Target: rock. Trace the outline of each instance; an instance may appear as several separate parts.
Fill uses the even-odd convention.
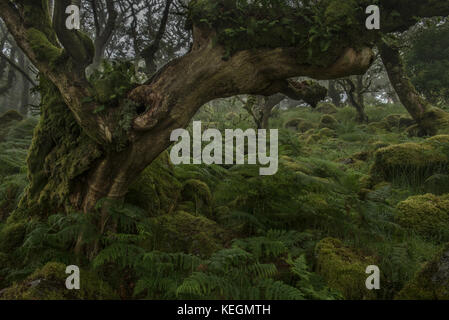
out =
[[[378,149],[375,153],[374,158],[374,163],[371,168],[371,173],[376,181],[391,181],[405,182],[409,184],[418,185],[422,184],[428,177],[438,173],[445,172],[449,166],[449,162],[448,155],[428,142],[421,143],[408,143],[393,145],[383,148]]]
[[[425,237],[431,239],[435,238],[438,239],[442,238],[449,239],[449,195],[439,196],[431,194],[427,194],[423,195],[413,196],[397,204],[397,211],[396,220],[399,225],[408,228]]]
[[[227,236],[224,230],[214,221],[207,218],[183,211],[177,211],[177,212],[160,216],[152,219],[152,226],[154,234],[154,240],[158,243],[154,245],[164,251],[173,252],[183,252],[195,254],[204,257],[210,256],[214,252],[220,249],[224,240]]]
[[[425,264],[421,270],[417,272],[413,279],[407,283],[401,291],[396,295],[395,299],[400,300],[449,300],[449,244],[447,244],[432,260]]]
[[[327,128],[335,130],[336,129],[338,125],[338,121],[331,115],[325,115],[321,117],[320,121],[319,128]]]
[[[325,278],[329,287],[342,293],[346,299],[375,299],[375,292],[367,290],[365,283],[367,276],[365,272],[368,265],[375,264],[373,257],[366,257],[356,253],[344,245],[340,240],[333,238],[323,238],[317,245],[315,249],[316,259],[316,271]]]
[[[397,114],[391,114],[384,118],[382,122],[386,123],[387,124],[389,129],[391,130],[391,129],[399,127],[399,123],[401,118],[401,115]]]
[[[322,113],[325,114],[336,114],[338,111],[337,107],[333,104],[331,103],[319,103],[316,109],[317,111]]]
[[[285,125],[285,128],[303,133],[315,128],[316,126],[311,122],[300,118],[296,118],[296,119],[289,120]]]
[[[106,282],[102,281],[98,275],[86,270],[79,270],[82,277],[81,285],[79,290],[68,290],[65,285],[67,276],[66,272],[66,265],[58,262],[50,262],[36,271],[26,279],[20,282],[16,283],[10,287],[3,290],[0,294],[0,298],[6,300],[87,300],[118,299],[118,296]]]

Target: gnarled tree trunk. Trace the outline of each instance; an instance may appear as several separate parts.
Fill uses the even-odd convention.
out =
[[[384,41],[379,47],[382,60],[386,68],[390,81],[402,103],[412,117],[417,123],[421,131],[421,135],[433,135],[444,132],[449,132],[449,114],[441,109],[434,107],[418,94],[415,88],[406,74],[404,64],[398,48],[392,45],[386,44]]]

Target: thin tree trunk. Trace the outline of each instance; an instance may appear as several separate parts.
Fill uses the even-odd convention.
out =
[[[29,95],[30,87],[30,83],[26,76],[22,74],[22,89],[21,102],[19,108],[19,112],[24,115],[28,115]],[[27,71],[27,64],[24,53],[20,53],[19,60],[19,65],[21,69],[25,72]]]
[[[342,106],[341,105],[341,99],[339,91],[337,89],[335,80],[329,80],[328,84],[329,84],[328,94],[331,99],[333,104],[338,107]]]
[[[434,135],[440,132],[449,132],[449,114],[441,109],[434,107],[419,95],[417,91],[406,74],[405,67],[398,48],[384,43],[379,46],[382,59],[387,71],[391,83],[397,93],[400,100],[409,113],[419,126],[423,135]]]

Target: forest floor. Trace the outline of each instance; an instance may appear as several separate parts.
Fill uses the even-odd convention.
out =
[[[169,299],[193,298],[200,299],[449,299],[449,280],[446,244],[449,240],[449,136],[415,137],[411,121],[402,106],[386,105],[367,107],[368,124],[355,123],[355,110],[349,107],[339,108],[323,103],[316,110],[304,107],[275,112],[269,127],[279,129],[279,170],[274,176],[260,176],[258,165],[187,165],[175,166],[171,164],[167,152],[145,170],[131,188],[123,204],[106,200],[97,205],[99,212],[106,203],[114,227],[99,233],[96,224],[97,213],[52,213],[40,218],[16,219],[12,214],[27,185],[26,154],[37,119],[13,120],[0,129],[0,299],[102,299],[106,298]],[[247,129],[254,126],[246,111],[237,108],[205,106],[196,117],[207,127]],[[81,290],[71,291],[65,288],[65,266],[73,264],[82,267]],[[371,275],[365,272],[369,265],[379,266],[380,274],[380,290],[368,290],[364,281]],[[99,249],[89,257],[75,254],[73,249],[80,233],[86,245],[95,244]]]

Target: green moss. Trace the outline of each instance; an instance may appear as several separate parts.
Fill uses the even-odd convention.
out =
[[[318,134],[319,136],[328,138],[332,137],[336,137],[337,135],[335,131],[329,128],[323,128],[319,130]]]
[[[319,128],[327,128],[335,130],[337,128],[338,122],[332,115],[323,115],[320,120]]]
[[[378,181],[392,181],[403,182],[414,185],[421,184],[429,177],[436,173],[443,172],[449,167],[449,160],[446,154],[437,148],[433,147],[431,143],[424,142],[422,143],[407,143],[389,146],[376,151],[375,156],[375,161],[371,169],[372,176]]]
[[[181,251],[196,254],[202,256],[208,256],[217,250],[222,247],[223,240],[225,239],[225,232],[213,221],[202,216],[198,216],[182,211],[178,211],[175,213],[161,216],[152,219],[153,228],[155,235],[156,247],[169,252],[177,252]]]
[[[286,128],[298,131],[303,133],[315,128],[316,126],[311,122],[300,118],[296,118],[287,121],[284,126]]]
[[[409,127],[415,124],[415,121],[411,118],[407,116],[401,115],[401,117],[399,119],[399,128],[404,129]]]
[[[425,180],[424,184],[424,188],[426,192],[431,193],[436,195],[440,195],[444,194],[449,193],[449,175],[445,174],[436,174],[432,176]]]
[[[330,103],[321,103],[317,106],[316,110],[324,114],[336,114],[338,111],[337,107],[334,104]]]
[[[7,186],[7,187],[5,191],[3,196],[4,196],[3,200],[0,200],[0,222],[6,220],[11,212],[15,209],[16,203],[18,197],[20,192],[22,191],[20,186],[16,184],[12,183]]]
[[[8,300],[58,300],[93,299],[97,300],[108,299],[118,299],[118,295],[111,289],[109,285],[102,281],[97,275],[85,270],[80,270],[80,290],[68,290],[65,285],[65,281],[68,276],[65,272],[66,268],[65,264],[54,262],[50,262],[36,271],[25,280],[10,287],[4,290],[0,298]]]
[[[399,114],[391,114],[384,118],[382,122],[386,123],[388,126],[390,130],[394,128],[400,127],[399,126],[399,122],[401,118],[401,115]]]
[[[436,196],[432,194],[427,194],[423,195],[413,196],[401,202],[397,206],[398,211],[396,217],[397,224],[413,230],[423,236],[430,238],[438,238],[443,237],[447,239],[449,235],[448,228],[449,230],[449,195],[440,196]]]
[[[136,205],[148,211],[151,216],[166,214],[172,212],[175,208],[180,197],[182,186],[181,184],[174,175],[173,168],[169,158],[168,152],[164,152],[148,167],[143,171],[134,183],[130,187],[125,199],[126,202]]]
[[[20,201],[19,208],[24,208],[29,212],[49,214],[65,206],[68,201],[68,196],[72,191],[78,179],[91,168],[92,162],[103,155],[99,145],[87,136],[84,130],[79,126],[70,110],[64,102],[57,88],[45,77],[41,75],[39,89],[41,96],[41,116],[34,135],[27,159],[28,167],[28,176],[30,184],[26,191],[25,197]]]
[[[106,105],[106,107],[116,107],[120,100],[123,99],[134,85],[135,80],[134,78],[135,74],[134,65],[127,61],[116,61],[110,62],[104,61],[100,69],[94,71],[94,73],[89,77],[89,81],[93,87],[95,99],[99,104]]]
[[[449,135],[438,135],[431,137],[425,140],[428,142],[433,145],[438,147],[439,146],[442,144],[449,144]]]
[[[27,37],[30,44],[38,60],[45,61],[51,63],[56,62],[61,55],[63,51],[62,49],[57,47],[51,43],[45,34],[37,29],[33,28],[27,29]]]
[[[351,249],[344,246],[340,240],[333,238],[325,238],[318,243],[315,250],[317,261],[316,271],[326,279],[329,287],[342,293],[346,299],[371,299],[375,298],[375,293],[367,289],[365,283],[367,276],[365,272],[367,266],[373,264],[374,259],[370,257],[365,257],[355,253]]]
[[[382,132],[390,130],[390,128],[388,124],[385,122],[382,121],[378,122],[373,122],[369,123],[367,127],[367,131],[371,133],[375,133]]]
[[[7,224],[1,229],[0,234],[0,251],[6,253],[11,253],[17,248],[21,246],[26,232],[26,223],[22,221],[22,222],[11,223]]]
[[[212,202],[213,200],[211,192],[207,184],[199,180],[194,179],[190,179],[185,182],[183,186],[182,195],[183,200],[190,201],[192,202],[194,206],[191,212],[200,213],[207,217],[211,217],[212,213]]]
[[[432,260],[425,264],[421,270],[417,272],[412,280],[406,284],[402,290],[396,295],[395,299],[400,300],[449,300],[449,245],[446,245]]]

